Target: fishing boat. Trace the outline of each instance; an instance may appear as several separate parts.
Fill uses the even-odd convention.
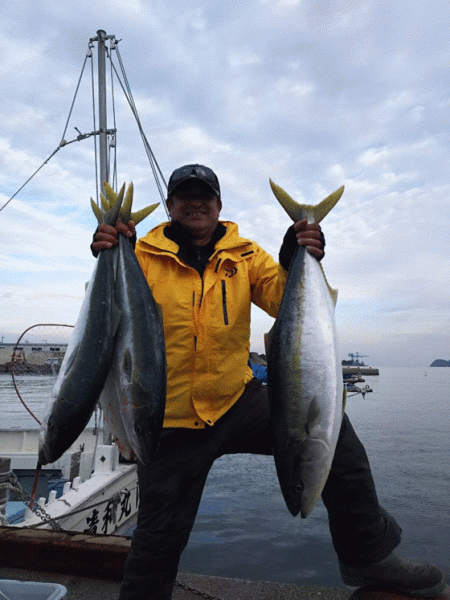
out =
[[[0,489],[0,524],[13,526],[108,534],[121,532],[137,511],[138,497],[136,466],[132,464],[121,464],[118,448],[113,444],[98,444],[98,433],[87,428],[74,445],[56,462],[42,468],[35,502],[31,505],[29,489],[33,482],[37,461],[38,430],[1,430]]]
[[[49,360],[61,361],[68,344],[59,341],[55,342],[25,342],[23,337],[46,338],[48,331],[57,331],[58,325],[37,324],[26,329],[15,344],[3,344],[3,353],[7,360],[8,372],[16,392],[18,406],[22,406],[36,422],[36,426],[1,426],[0,431],[0,524],[18,527],[48,528],[82,532],[110,534],[121,532],[137,511],[138,493],[136,466],[123,461],[115,444],[111,443],[109,434],[104,424],[100,408],[96,408],[90,424],[72,446],[56,462],[42,466],[37,485],[36,500],[32,503],[31,498],[38,459],[39,431],[40,421],[21,394],[23,382],[32,378],[40,383],[39,387],[50,391],[59,369],[49,372],[45,367]],[[49,354],[58,355],[49,358]]]
[[[95,413],[96,425],[87,427],[73,445],[55,462],[42,467],[34,501],[30,497],[30,483],[34,478],[38,457],[38,445],[39,428],[0,427],[0,524],[18,528],[30,527],[106,534],[127,532],[127,522],[137,513],[138,493],[136,465],[124,460],[113,442],[100,414]],[[166,183],[142,128],[118,47],[119,39],[99,29],[97,35],[89,40],[88,48],[63,135],[58,147],[8,201],[2,208],[15,197],[18,193],[57,152],[73,142],[82,142],[89,138],[94,139],[96,196],[98,206],[100,206],[100,195],[105,193],[105,182],[113,188],[117,186],[116,138],[114,89],[121,88],[135,118],[166,214],[165,195]],[[11,350],[2,343],[0,361],[2,373],[26,375],[30,373],[57,374],[67,345],[51,344],[28,345],[19,338],[11,359],[3,357]],[[92,132],[82,133],[75,127],[78,134],[73,140],[66,141],[67,129],[86,64],[91,63],[92,87],[94,91],[94,52],[97,48],[97,98],[92,99],[94,128]],[[47,358],[36,371],[33,361],[38,353]],[[112,107],[114,127],[108,127],[107,107]],[[107,61],[109,61],[111,82],[107,82]]]
[[[348,397],[360,394],[364,399],[366,394],[373,391],[369,385],[362,386],[356,385],[356,384],[365,382],[360,369],[352,371],[351,369],[350,371],[345,367],[343,367],[343,375],[344,387],[347,393],[347,397]],[[357,358],[357,365],[360,367],[365,367],[364,363],[361,364]],[[379,374],[377,373],[370,373],[373,374]],[[349,361],[343,361],[344,363]]]
[[[347,397],[349,397],[355,395],[361,394],[363,398],[364,398],[366,394],[371,392],[373,391],[368,384],[362,387],[358,386],[351,382],[346,382],[344,379],[344,386],[347,393]]]

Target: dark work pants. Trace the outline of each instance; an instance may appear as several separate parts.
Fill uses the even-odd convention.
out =
[[[134,532],[130,552],[126,562],[120,600],[170,600],[180,556],[187,543],[197,512],[208,473],[215,459],[225,454],[240,453],[271,454],[267,389],[254,378],[235,405],[213,426],[202,430],[180,429],[164,429],[158,455],[148,467],[139,466],[140,503],[137,526]],[[323,501],[328,511],[331,536],[339,559],[349,566],[363,566],[383,559],[399,544],[401,528],[379,505],[366,453],[345,415],[328,480],[322,494]]]

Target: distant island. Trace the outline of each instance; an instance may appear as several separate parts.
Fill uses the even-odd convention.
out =
[[[450,359],[449,361],[442,359],[436,359],[431,363],[430,367],[450,367]]]

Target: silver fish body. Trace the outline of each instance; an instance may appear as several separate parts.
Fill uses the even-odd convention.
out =
[[[41,427],[39,443],[39,462],[43,465],[56,461],[74,442],[86,426],[93,412],[107,376],[112,355],[114,332],[112,319],[114,297],[113,293],[114,285],[113,256],[107,252],[102,252],[99,256],[63,361],[48,403]]]
[[[120,316],[114,342],[114,352],[110,372],[100,401],[105,411],[105,415],[112,434],[123,455],[128,459],[137,458],[142,464],[148,464],[156,453],[163,424],[166,394],[166,364],[164,335],[161,314],[135,255],[128,241],[123,236],[119,236],[115,292],[115,300]]]
[[[91,278],[55,384],[46,406],[41,425],[39,440],[38,461],[42,465],[54,462],[68,449],[81,433],[87,424],[94,410],[106,380],[113,352],[114,324],[114,258],[111,252],[101,252],[98,258]],[[122,205],[124,186],[119,195],[115,195],[114,200],[105,212],[101,212],[98,208],[93,209],[100,221],[111,225],[116,222]]]
[[[298,247],[292,259],[284,292],[275,323],[268,337],[268,385],[274,458],[280,486],[287,506],[292,515],[306,517],[311,511],[319,497],[326,482],[334,455],[343,415],[343,382],[335,323],[335,308],[336,294],[328,285],[320,263],[302,247]],[[305,210],[291,214],[295,221],[303,217],[313,221],[312,207],[299,207]]]

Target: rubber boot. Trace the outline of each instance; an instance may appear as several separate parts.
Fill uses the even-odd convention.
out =
[[[352,567],[340,563],[340,570],[342,579],[345,584],[353,587],[374,586],[381,586],[395,589],[412,597],[435,597],[442,594],[446,586],[444,575],[438,568],[427,563],[416,563],[399,558],[395,553],[391,553],[388,557],[381,561],[364,567]]]

